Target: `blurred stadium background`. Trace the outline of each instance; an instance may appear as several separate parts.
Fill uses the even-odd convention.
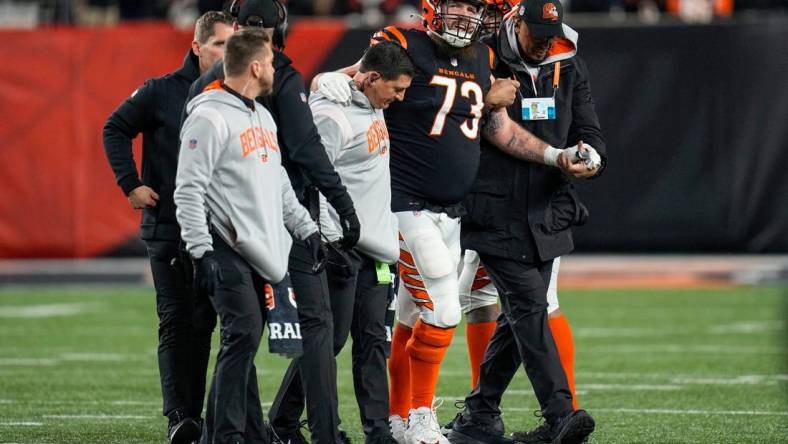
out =
[[[572,320],[577,342],[577,381],[581,405],[596,414],[599,426],[592,443],[788,443],[788,113],[788,1],[778,0],[568,0],[566,22],[580,32],[579,54],[588,62],[597,109],[609,146],[610,165],[602,178],[579,185],[591,213],[589,224],[576,230],[577,252],[563,262],[559,284],[562,308]],[[177,69],[191,40],[193,22],[203,11],[221,8],[222,0],[46,0],[38,1],[0,0],[0,155],[0,443],[164,443],[157,370],[155,302],[144,247],[138,238],[139,218],[116,186],[102,148],[101,129],[108,114],[146,79]],[[415,22],[416,0],[290,0],[291,25],[286,51],[306,78],[356,61],[373,30],[386,22]],[[454,417],[453,401],[464,396],[469,380],[463,335],[458,333],[443,369],[439,394],[446,402],[438,412],[442,420]],[[533,426],[536,403],[522,374],[505,399],[506,423],[510,431]],[[362,442],[349,371],[349,355],[339,359],[343,425],[355,442]],[[262,399],[270,401],[287,361],[262,350],[258,356]]]

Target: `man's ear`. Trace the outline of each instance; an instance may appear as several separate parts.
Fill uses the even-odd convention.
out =
[[[200,44],[197,40],[193,40],[191,44],[192,51],[195,56],[199,57],[200,53]]]
[[[368,74],[369,83],[371,84],[372,83],[378,79],[382,77],[381,76],[378,72],[374,71],[370,71]]]

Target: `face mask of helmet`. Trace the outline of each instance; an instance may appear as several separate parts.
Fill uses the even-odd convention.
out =
[[[474,0],[423,0],[422,9],[424,24],[428,31],[442,39],[451,46],[460,48],[468,46],[477,39],[483,27],[483,20],[485,12],[484,4],[480,1]],[[470,15],[449,12],[450,5],[468,5],[469,4],[476,6],[476,14]]]
[[[491,35],[496,33],[500,27],[505,15],[509,13],[517,4],[517,0],[486,0],[486,12],[484,18],[484,28],[482,32],[483,36]]]

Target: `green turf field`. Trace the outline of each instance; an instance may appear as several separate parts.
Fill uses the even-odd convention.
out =
[[[573,325],[577,347],[577,385],[581,406],[589,410],[598,422],[591,443],[788,443],[788,352],[786,318],[788,296],[785,288],[746,288],[724,290],[665,290],[565,291],[561,294],[562,307]],[[12,290],[0,290],[0,443],[164,443],[165,420],[160,413],[160,396],[156,354],[156,320],[152,290],[139,289],[61,289]],[[438,394],[446,400],[438,412],[442,422],[455,415],[454,400],[463,396],[469,384],[464,335],[460,330],[443,366]],[[529,428],[537,423],[532,412],[537,406],[524,373],[520,372],[503,403],[507,430]],[[362,443],[349,368],[349,355],[343,354],[340,359],[339,387],[343,427],[356,443]],[[257,358],[262,400],[271,400],[287,361],[262,349]]]

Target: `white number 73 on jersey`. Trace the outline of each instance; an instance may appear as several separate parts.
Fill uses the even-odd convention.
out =
[[[483,93],[481,88],[476,82],[470,81],[464,81],[460,87],[460,94],[464,97],[472,100],[471,111],[472,119],[464,121],[460,126],[462,133],[470,139],[476,139],[478,135],[479,125],[479,121],[482,115],[483,105]],[[446,121],[446,117],[453,107],[457,90],[457,80],[449,77],[434,75],[429,85],[442,86],[447,88],[446,94],[441,107],[436,116],[430,132],[430,136],[438,136],[442,135]]]

